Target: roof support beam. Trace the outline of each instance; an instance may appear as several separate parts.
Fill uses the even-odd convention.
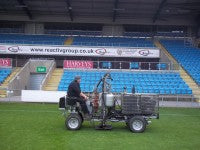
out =
[[[154,16],[153,17],[153,23],[155,23],[158,18],[158,16],[159,16],[162,9],[167,1],[168,0],[162,0]]]
[[[73,14],[70,0],[66,0],[68,10],[69,16],[71,21],[73,21]]]
[[[33,17],[30,11],[26,5],[23,0],[17,0],[19,4],[19,5],[23,6],[23,8],[22,6],[23,10],[29,18],[31,21]]]
[[[114,3],[113,16],[113,21],[114,23],[116,19],[116,15],[118,6],[118,0],[115,0]]]

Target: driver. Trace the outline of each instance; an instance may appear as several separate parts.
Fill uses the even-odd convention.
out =
[[[89,113],[87,106],[86,107],[86,102],[88,98],[86,95],[81,92],[80,84],[81,80],[81,77],[80,76],[76,76],[73,81],[69,84],[67,94],[68,97],[74,97],[76,98],[75,101],[80,103],[82,110],[85,116],[87,116]]]

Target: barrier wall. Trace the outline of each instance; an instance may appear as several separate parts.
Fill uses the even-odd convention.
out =
[[[30,73],[36,73],[36,70],[37,66],[42,66],[46,67],[46,73],[48,72],[50,67],[54,61],[52,60],[30,60],[23,66],[25,67],[21,68],[20,72],[18,72],[14,78],[10,81],[8,85],[8,89],[12,90],[14,91],[13,95],[16,96],[17,96],[21,95],[21,91],[19,90],[22,90],[27,89],[29,82]]]
[[[137,58],[160,58],[160,50],[156,48],[137,48],[139,47],[133,48],[125,48],[116,46],[115,48],[111,47],[95,47],[89,46],[91,47],[71,46],[34,46],[30,45],[30,46],[25,45],[21,46],[15,45],[0,45],[0,49],[2,54],[29,55],[43,55],[62,56],[79,56],[98,57],[112,57]]]
[[[22,90],[22,92],[21,101],[26,102],[42,102],[53,103],[57,103],[59,102],[59,98],[65,96],[66,94],[66,92],[64,91],[50,91],[34,90]]]
[[[31,61],[30,66],[30,72],[33,73],[37,73],[37,71],[36,70],[38,66],[46,67],[46,74],[48,72],[51,65],[52,65],[52,61],[54,60],[40,60],[34,59],[36,60],[32,59],[34,60],[29,60]]]
[[[13,90],[14,90],[13,92],[13,96],[14,95],[16,96],[21,95],[21,93],[20,89],[26,89],[28,81],[29,81],[29,77],[30,73],[29,68],[30,61],[29,61],[23,66],[25,67],[21,68],[20,72],[18,72],[14,78],[10,81],[8,85],[8,89]]]

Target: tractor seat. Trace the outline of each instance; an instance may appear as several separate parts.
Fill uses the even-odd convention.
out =
[[[76,103],[76,97],[66,97],[66,105],[70,106],[68,107],[68,111],[69,110],[72,112],[79,112],[80,110],[80,105],[77,101]]]
[[[66,104],[70,106],[75,106],[76,107],[77,106],[76,97],[66,97]]]

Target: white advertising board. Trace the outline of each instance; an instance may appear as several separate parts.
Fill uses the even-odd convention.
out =
[[[28,46],[22,45],[24,46],[16,45],[0,45],[0,53],[3,54],[16,54],[23,55],[21,54],[32,55],[46,55],[75,56],[82,56],[101,57],[127,57],[146,58],[159,58],[160,56],[160,50],[156,48],[115,48],[109,47],[111,48],[105,47],[107,48],[99,47],[84,47],[56,46]]]
[[[54,103],[58,103],[61,96],[62,97],[66,95],[66,92],[64,91],[50,91],[34,90],[22,90],[22,93],[21,100],[25,102],[41,102]]]

